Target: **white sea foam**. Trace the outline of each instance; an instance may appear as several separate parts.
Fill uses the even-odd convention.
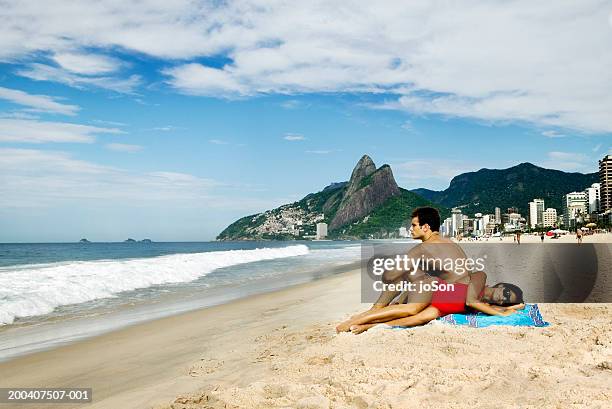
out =
[[[0,325],[12,323],[16,318],[41,315],[49,313],[59,306],[80,303],[102,298],[113,297],[118,293],[162,284],[188,282],[208,274],[216,269],[250,262],[305,255],[309,253],[309,248],[303,244],[279,248],[264,248],[249,250],[235,250],[185,254],[176,254],[156,257],[125,260],[107,260],[74,262],[53,265],[33,266],[0,272]]]

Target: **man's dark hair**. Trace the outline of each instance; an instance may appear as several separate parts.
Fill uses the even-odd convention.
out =
[[[521,288],[514,284],[502,282],[501,282],[494,285],[493,288],[498,287],[504,287],[509,289],[515,294],[517,298],[517,302],[515,303],[510,303],[506,305],[509,305],[520,304],[524,303],[523,292]]]
[[[441,222],[440,217],[438,210],[432,207],[420,207],[413,210],[411,217],[417,217],[420,225],[428,224],[431,230],[438,232],[440,227]]]

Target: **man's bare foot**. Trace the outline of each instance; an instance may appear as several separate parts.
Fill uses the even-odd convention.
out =
[[[351,320],[347,320],[347,321],[340,323],[336,328],[337,333],[343,332],[347,332],[349,331],[352,324]]]
[[[372,325],[363,324],[365,325],[354,325],[350,326],[350,331],[354,334],[356,335],[364,332],[368,330],[371,326]]]

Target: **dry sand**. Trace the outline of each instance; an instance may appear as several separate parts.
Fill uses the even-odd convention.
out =
[[[267,363],[268,369],[258,380],[245,386],[233,386],[201,378],[206,385],[202,392],[177,398],[168,408],[467,408],[607,408],[612,406],[612,308],[608,305],[546,305],[542,308],[544,316],[553,324],[547,328],[494,328],[476,329],[451,327],[437,323],[410,330],[391,330],[382,328],[356,336],[347,333],[334,336],[330,324],[295,332],[279,328],[263,339],[261,359]]]
[[[52,350],[32,354],[0,364],[0,386],[93,387],[94,404],[70,407],[120,408],[441,408],[608,408],[612,406],[612,304],[540,304],[544,318],[552,324],[549,328],[521,328],[499,327],[480,329],[450,327],[436,323],[423,327],[400,331],[376,328],[362,335],[335,334],[334,327],[341,319],[368,306],[360,304],[359,271],[353,271],[276,292],[252,297],[228,304],[144,323]]]

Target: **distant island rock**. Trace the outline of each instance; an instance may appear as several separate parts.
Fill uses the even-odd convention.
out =
[[[83,238],[79,240],[79,243],[91,243],[88,239],[84,238]]]
[[[143,243],[152,243],[152,240],[150,239],[144,239],[139,242]]]
[[[134,243],[137,241],[131,238],[128,238],[128,239],[123,242],[130,243]]]

